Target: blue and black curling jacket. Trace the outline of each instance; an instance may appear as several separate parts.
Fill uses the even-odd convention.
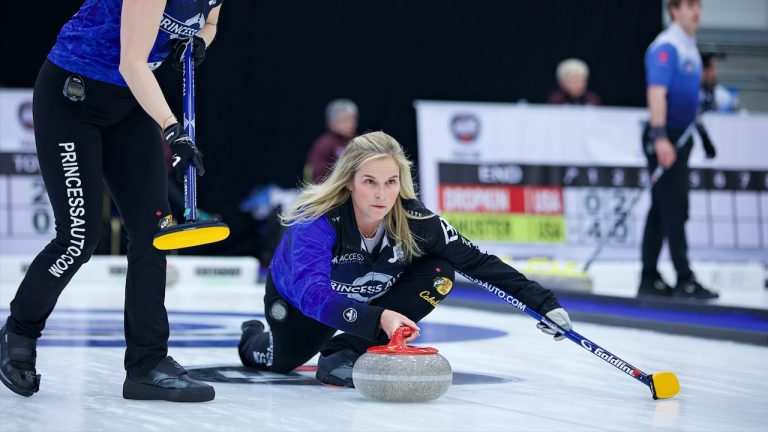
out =
[[[290,226],[283,236],[275,252],[270,267],[270,276],[278,292],[289,302],[307,316],[339,330],[372,340],[377,336],[382,308],[368,304],[392,288],[409,263],[405,261],[400,247],[386,233],[376,254],[369,254],[364,247],[357,225],[351,199],[312,222]],[[455,269],[493,294],[511,302],[510,295],[542,314],[561,306],[551,291],[530,280],[495,256],[482,252],[453,228],[447,221],[429,211],[417,200],[404,200],[403,205],[410,214],[417,216],[432,216],[422,219],[409,219],[409,225],[423,253],[441,257],[451,263]]]

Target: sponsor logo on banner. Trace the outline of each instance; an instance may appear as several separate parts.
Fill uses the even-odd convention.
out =
[[[127,274],[127,265],[112,265],[108,267],[108,274],[115,276],[122,276]]]
[[[199,267],[195,269],[195,274],[198,276],[223,277],[230,277],[239,276],[241,273],[241,269],[238,267]]]
[[[34,129],[32,105],[32,100],[25,100],[19,103],[17,114],[19,122],[23,129],[31,133]]]
[[[480,121],[476,115],[469,113],[461,113],[453,116],[450,124],[451,132],[458,142],[465,144],[471,144],[475,142],[480,132]]]
[[[468,213],[522,213],[524,209],[523,202],[523,189],[519,187],[495,186],[453,185],[440,185],[439,206],[440,210],[445,212]]]

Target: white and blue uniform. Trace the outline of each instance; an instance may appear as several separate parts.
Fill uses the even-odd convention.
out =
[[[646,52],[645,60],[647,86],[656,85],[664,86],[667,90],[667,127],[673,130],[683,131],[695,120],[699,104],[699,90],[702,71],[701,57],[694,37],[690,36],[677,24],[673,23],[670,27],[658,35]]]
[[[643,265],[641,286],[651,286],[661,278],[657,265],[663,243],[668,243],[670,255],[677,274],[678,286],[686,284],[694,278],[687,255],[687,241],[685,229],[689,208],[688,193],[689,185],[687,164],[694,138],[689,136],[686,141],[676,147],[676,161],[667,168],[651,190],[651,206],[648,213],[644,230],[641,253]],[[676,143],[696,118],[699,107],[699,89],[702,72],[702,62],[694,37],[688,35],[678,24],[673,23],[670,27],[658,35],[646,52],[645,63],[648,86],[660,85],[667,89],[666,101],[667,105],[666,129],[670,142]],[[655,152],[647,150],[653,148],[653,140],[646,125],[641,142],[646,153],[650,172],[656,169],[658,162]],[[670,290],[652,291],[661,295],[672,295]]]
[[[62,29],[53,48],[48,56],[48,60],[68,71],[77,73],[88,78],[126,87],[128,87],[118,69],[120,58],[120,25],[122,0],[86,0],[80,9]],[[156,40],[148,58],[150,69],[155,70],[170,53],[173,39],[193,37],[203,26],[212,8],[219,6],[222,0],[169,0],[164,10]]]

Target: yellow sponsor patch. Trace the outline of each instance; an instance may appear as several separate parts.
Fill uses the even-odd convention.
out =
[[[158,225],[160,229],[164,229],[178,225],[177,224],[175,220],[174,220],[172,215],[168,215],[164,217],[159,221]]]
[[[452,287],[452,282],[449,278],[445,277],[438,277],[433,280],[433,286],[437,291],[440,294],[445,296],[451,291]]]

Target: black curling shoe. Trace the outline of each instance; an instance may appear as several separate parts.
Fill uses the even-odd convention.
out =
[[[675,288],[673,294],[674,297],[699,300],[710,300],[720,298],[718,293],[707,289],[700,284],[694,277],[685,281],[680,282]]]
[[[38,391],[41,377],[36,371],[35,367],[36,361],[36,339],[26,337],[9,332],[4,325],[0,330],[0,381],[12,391],[22,396],[29,397]]]
[[[128,375],[123,383],[123,395],[124,399],[145,400],[162,400],[178,402],[203,402],[213,400],[216,394],[213,387],[200,381],[195,380],[189,377],[186,370],[169,356],[159,362],[155,368],[145,375],[139,377]]]
[[[353,367],[360,355],[350,348],[326,355],[321,354],[318,361],[318,367],[316,373],[316,379],[324,383],[339,386],[354,388],[352,375]]]
[[[241,328],[242,333],[238,347],[238,353],[243,365],[252,368],[257,366],[249,354],[247,346],[249,340],[254,336],[263,333],[265,328],[264,324],[258,320],[250,320],[242,323]]]
[[[653,279],[642,278],[636,297],[670,297],[673,295],[674,289],[670,286],[659,276]]]

